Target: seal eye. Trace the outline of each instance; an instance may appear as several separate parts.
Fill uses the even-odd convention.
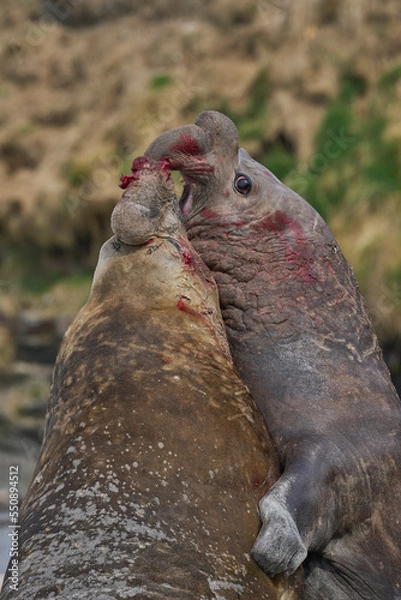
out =
[[[252,188],[252,181],[248,175],[244,174],[238,174],[234,182],[234,187],[236,191],[243,195],[248,195],[250,192]]]

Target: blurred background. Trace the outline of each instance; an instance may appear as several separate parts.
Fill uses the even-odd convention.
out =
[[[399,0],[197,0],[149,0],[2,0],[0,15],[0,507],[7,505],[8,465],[20,465],[20,490],[23,495],[39,451],[52,366],[64,331],[86,299],[100,246],[110,235],[109,216],[122,191],[118,188],[120,173],[128,173],[132,161],[162,131],[192,121],[204,108],[224,111],[238,126],[242,146],[315,206],[329,224],[356,273],[396,385],[401,383],[401,4]]]

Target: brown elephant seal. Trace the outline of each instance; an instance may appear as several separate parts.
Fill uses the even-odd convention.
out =
[[[296,580],[270,579],[252,560],[249,554],[259,527],[257,502],[266,489],[278,476],[278,460],[262,418],[233,367],[219,310],[215,282],[188,242],[180,217],[173,184],[163,164],[140,158],[133,162],[133,174],[123,182],[127,187],[111,218],[115,236],[102,246],[89,300],[66,334],[55,368],[41,457],[21,510],[18,591],[12,590],[10,578],[5,582],[1,599],[120,600],[132,599],[294,600],[303,597]]]
[[[401,598],[401,405],[390,378],[351,268],[323,220],[310,205],[238,147],[238,133],[232,121],[218,112],[206,111],[193,124],[168,131],[155,140],[145,154],[168,160],[171,168],[179,169],[187,182],[180,203],[186,219],[189,238],[217,280],[223,316],[234,363],[262,412],[281,456],[282,476],[259,504],[263,526],[252,553],[267,573],[292,572],[305,560],[307,598],[315,600],[392,600]]]

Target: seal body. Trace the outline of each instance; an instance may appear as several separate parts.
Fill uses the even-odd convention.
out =
[[[270,579],[248,555],[259,526],[256,502],[278,475],[277,456],[257,409],[233,367],[223,329],[214,281],[190,245],[180,222],[173,185],[159,164],[137,159],[134,175],[111,217],[115,236],[102,246],[89,300],[67,332],[56,362],[41,456],[21,511],[18,590],[12,589],[10,576],[4,583],[1,599],[119,600],[126,599],[249,599],[284,600],[302,597],[296,580]]]
[[[239,147],[236,126],[221,113],[206,111],[193,124],[167,132],[154,141],[145,154],[169,160],[172,167],[180,170],[187,182],[180,202],[190,240],[215,275],[219,289],[221,306],[234,363],[264,415],[279,452],[283,472],[279,480],[260,503],[263,526],[252,552],[256,560],[268,573],[291,572],[305,559],[307,597],[314,600],[393,600],[401,598],[401,404],[390,378],[353,273],[325,223],[312,207]]]

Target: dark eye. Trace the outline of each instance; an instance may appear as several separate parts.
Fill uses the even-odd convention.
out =
[[[238,174],[234,182],[234,186],[235,188],[240,194],[245,195],[249,194],[252,188],[252,181],[250,177],[248,175],[244,174]]]

